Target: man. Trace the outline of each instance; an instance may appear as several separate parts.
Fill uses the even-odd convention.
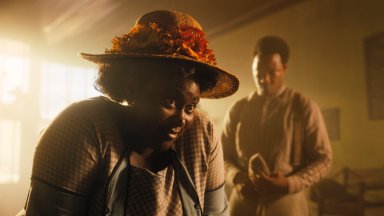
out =
[[[309,215],[303,190],[321,179],[331,167],[332,153],[328,136],[321,113],[317,105],[310,99],[284,85],[284,77],[287,72],[287,62],[289,55],[289,49],[287,43],[280,38],[273,36],[267,36],[259,40],[255,48],[252,69],[256,86],[256,90],[246,97],[236,102],[230,109],[227,114],[222,134],[226,172],[226,182],[233,186],[230,201],[231,215],[253,215],[293,216]],[[263,165],[264,160],[265,166],[255,170],[251,169],[248,164],[254,163]],[[261,160],[248,161],[256,157]]]

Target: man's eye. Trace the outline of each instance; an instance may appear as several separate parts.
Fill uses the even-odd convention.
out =
[[[280,70],[276,69],[272,70],[271,70],[269,74],[275,76],[279,73],[280,73]]]
[[[196,105],[194,104],[190,104],[192,105],[188,105],[185,107],[185,111],[188,115],[189,114],[193,113],[196,107]]]

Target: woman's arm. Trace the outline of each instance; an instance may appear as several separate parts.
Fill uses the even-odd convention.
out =
[[[212,143],[212,148],[209,162],[208,167],[207,184],[205,193],[204,198],[204,206],[203,215],[220,216],[229,215],[228,208],[228,204],[224,186],[225,178],[224,161],[223,156],[223,152],[221,142],[219,142],[218,138],[214,130],[214,125],[212,124],[210,134],[211,139]]]
[[[82,215],[88,213],[88,196],[91,192],[97,178],[99,155],[97,145],[97,139],[91,123],[84,113],[75,106],[71,106],[58,116],[48,127],[42,134],[38,141],[34,157],[29,197],[26,206],[26,215]]]

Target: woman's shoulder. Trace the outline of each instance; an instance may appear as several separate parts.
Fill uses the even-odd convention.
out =
[[[99,154],[101,147],[100,140],[95,130],[96,125],[93,118],[101,105],[101,98],[97,97],[75,102],[70,105],[61,112],[42,132],[39,137],[37,146],[35,151],[34,166],[32,176],[34,178],[42,180],[62,189],[81,194],[87,194],[90,192],[97,175]]]
[[[64,111],[81,112],[88,112],[97,111],[104,108],[108,102],[108,101],[109,100],[102,96],[96,96],[98,97],[94,97],[75,101],[68,106]]]
[[[103,113],[105,113],[108,108],[107,103],[108,105],[107,99],[101,96],[97,96],[99,97],[95,97],[76,101],[72,103],[61,111],[57,116],[55,119],[61,118],[65,117],[66,118],[74,117],[72,118],[79,118],[78,120],[82,119],[91,118],[92,116],[99,115]]]
[[[95,97],[74,102],[61,111],[45,128],[42,132],[52,131],[72,131],[72,132],[85,130],[89,131],[104,124],[108,123],[109,116],[111,112],[108,111],[108,103],[105,98],[101,97]],[[59,133],[65,133],[61,132]]]
[[[214,122],[209,115],[205,112],[201,110],[197,109],[195,111],[194,121],[194,125],[201,128],[209,128],[214,127]]]

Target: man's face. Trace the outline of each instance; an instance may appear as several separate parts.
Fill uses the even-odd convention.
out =
[[[283,84],[283,78],[286,72],[286,68],[287,68],[286,64],[283,64],[281,58],[280,54],[271,54],[267,55],[259,55],[255,56],[253,61],[252,68],[253,76],[256,86],[258,95],[272,96],[276,95],[279,90]]]
[[[169,149],[173,143],[193,121],[195,108],[199,102],[200,96],[200,90],[199,86],[195,81],[189,80],[185,80],[181,82],[160,82],[152,85],[144,92],[140,96],[141,98],[136,105],[138,111],[137,116],[139,121],[140,135],[145,145],[150,148],[161,151]]]

